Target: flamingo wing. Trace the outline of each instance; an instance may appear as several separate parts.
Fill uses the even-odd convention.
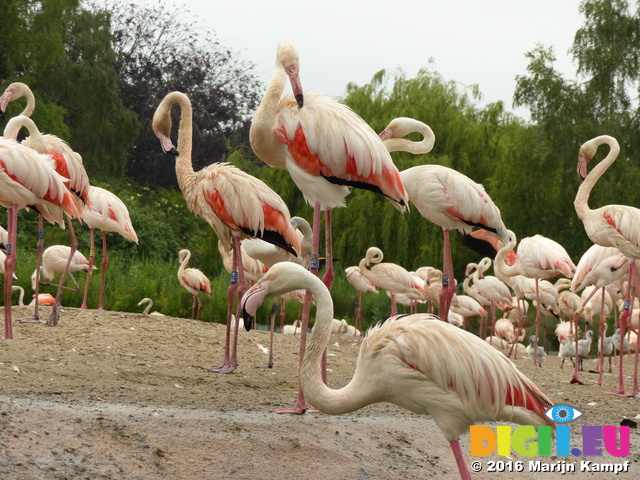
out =
[[[331,183],[366,189],[385,195],[403,210],[408,200],[406,190],[388,151],[374,130],[351,109],[329,97],[313,92],[305,92],[304,108],[299,108],[294,101],[282,101],[274,127],[280,142],[287,146],[288,151],[299,167],[310,175],[323,177]]]

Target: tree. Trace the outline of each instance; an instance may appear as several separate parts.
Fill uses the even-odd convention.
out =
[[[2,82],[21,81],[28,84],[36,96],[37,102],[34,118],[43,132],[55,134],[68,141],[73,148],[83,156],[85,167],[90,175],[118,176],[123,174],[128,152],[137,133],[138,126],[135,114],[123,107],[113,65],[115,58],[111,43],[108,20],[105,15],[84,10],[78,0],[49,0],[11,3],[19,20],[11,37],[20,44],[20,49],[10,50],[6,64],[10,73]],[[12,114],[20,111],[20,105],[12,105]]]
[[[158,142],[151,129],[151,122],[155,109],[165,95],[174,90],[181,90],[189,96],[194,107],[194,169],[199,169],[213,162],[225,160],[233,148],[243,144],[248,149],[248,135],[240,137],[233,132],[248,128],[250,114],[255,110],[260,99],[261,85],[252,72],[253,66],[220,44],[213,32],[199,28],[186,7],[174,8],[153,1],[132,3],[122,0],[111,0],[100,5],[109,16],[115,44],[116,57],[115,66],[124,103],[138,114],[142,127],[128,164],[128,173],[135,181],[154,186],[177,186],[172,162],[163,155]],[[96,1],[92,8],[99,8]]]

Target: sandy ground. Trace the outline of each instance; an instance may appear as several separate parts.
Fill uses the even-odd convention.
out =
[[[458,478],[457,468],[447,442],[430,417],[418,416],[388,404],[378,404],[344,416],[332,417],[317,412],[296,416],[275,414],[274,409],[295,406],[297,387],[298,337],[277,334],[273,348],[275,368],[264,369],[268,356],[260,347],[269,345],[269,334],[263,331],[241,332],[238,345],[240,366],[233,374],[215,374],[201,368],[222,363],[224,335],[223,325],[169,317],[65,308],[57,327],[14,322],[14,340],[0,340],[0,478],[7,480],[60,479],[379,479]],[[617,385],[614,376],[605,374],[606,387],[596,386],[597,374],[583,372],[587,385],[570,385],[571,371],[552,355],[542,368],[534,368],[529,359],[514,360],[521,370],[533,379],[554,402],[571,404],[585,414],[571,425],[617,425],[625,418],[633,419],[640,414],[640,400],[606,395]],[[529,471],[528,459],[520,456],[475,458],[469,454],[469,439],[466,435],[460,442],[468,464],[479,459],[484,469],[473,478],[535,478],[541,475]],[[352,375],[360,340],[336,335],[329,350],[329,385],[336,388],[345,384]],[[640,443],[637,429],[631,429],[631,456],[621,459],[613,457],[535,457],[548,465],[563,461],[580,464],[580,460],[613,463],[631,460],[630,470],[619,477],[640,478]],[[488,473],[489,461],[524,461],[524,472]],[[13,307],[14,320],[29,316],[31,307]],[[576,478],[613,478],[609,473],[575,473]],[[544,474],[544,478],[567,478],[558,474]],[[594,366],[594,360],[585,362],[585,371]]]

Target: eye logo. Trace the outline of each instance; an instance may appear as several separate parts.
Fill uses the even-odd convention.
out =
[[[557,423],[568,423],[578,418],[584,414],[577,409],[568,405],[562,404],[558,404],[549,408],[545,413],[546,417]]]

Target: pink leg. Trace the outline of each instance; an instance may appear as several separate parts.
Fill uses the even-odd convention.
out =
[[[447,321],[450,306],[452,298],[455,292],[455,281],[453,269],[450,245],[450,231],[445,229],[444,232],[444,261],[442,281],[442,289],[439,296],[440,302],[439,316],[443,321]]]
[[[623,340],[628,319],[630,315],[630,311],[632,300],[632,287],[634,276],[636,276],[635,262],[630,262],[627,289],[627,293],[623,311],[619,319],[620,336],[619,365],[619,387],[617,392],[606,392],[609,394],[620,396],[624,396],[624,386],[623,363],[624,352],[623,351]]]
[[[102,242],[103,256],[101,268],[101,280],[99,292],[99,302],[98,309],[103,311],[104,292],[106,276],[106,272],[108,267],[109,260],[108,259],[107,243],[106,238],[106,231],[102,231]]]
[[[356,332],[354,332],[354,336],[358,336],[357,330],[358,331],[362,331],[361,323],[362,299],[362,292],[358,290],[357,295],[357,300],[358,304],[357,309],[355,323]]]
[[[46,324],[49,326],[57,326],[59,319],[59,314],[58,310],[60,305],[64,282],[65,282],[66,276],[69,272],[69,268],[73,257],[77,249],[78,243],[75,235],[70,215],[66,215],[66,220],[71,238],[71,246],[70,253],[65,270],[64,270],[60,276],[58,288],[55,299],[54,305],[52,306],[52,310]]]
[[[459,471],[461,480],[471,480],[470,472],[467,467],[458,440],[454,441],[450,441],[450,445],[454,454]]]
[[[39,302],[38,297],[39,293],[40,273],[40,267],[42,262],[42,258],[44,246],[44,235],[43,218],[40,214],[38,220],[39,225],[38,230],[37,257],[35,277],[34,315],[30,318],[18,320],[23,323],[44,323],[39,316]]]
[[[319,264],[319,254],[320,224],[321,212],[319,202],[314,205],[314,214],[312,231],[312,247],[310,272],[318,276]],[[307,291],[306,293],[302,316],[299,355],[299,367],[301,367],[306,349],[306,343],[308,328],[312,299],[311,293]],[[282,409],[276,410],[276,413],[287,414],[304,414],[307,409],[306,403],[299,376],[298,378],[298,394],[296,406],[292,408]]]
[[[90,231],[90,246],[89,267],[87,273],[84,292],[83,301],[80,309],[87,309],[88,307],[87,303],[90,280],[96,256],[95,243],[95,229],[91,228]]]
[[[326,210],[325,213],[325,271],[322,280],[330,291],[334,277],[332,250],[332,227],[331,210]]]
[[[13,339],[12,322],[12,294],[13,276],[15,267],[16,255],[17,227],[17,216],[18,210],[17,205],[13,204],[8,210],[8,216],[7,224],[8,236],[6,248],[5,268],[4,291],[5,332],[5,340]]]
[[[286,317],[286,303],[284,299],[281,299],[280,312],[280,332],[282,332],[284,328]]]
[[[639,390],[638,385],[638,368],[639,356],[638,356],[640,349],[637,343],[636,343],[634,363],[634,376],[633,387],[632,391],[626,394],[625,396],[630,397],[634,397],[638,394]],[[636,294],[640,289],[637,273],[634,268],[634,274],[633,279],[634,285],[634,294]],[[630,330],[637,334],[638,334],[638,330],[637,332],[630,323],[628,326]],[[633,299],[632,302],[633,305]]]
[[[580,357],[578,351],[579,335],[575,334],[575,357],[574,373],[570,382],[570,383],[575,384],[579,384],[583,385],[585,384],[579,377],[579,371]],[[577,333],[579,329],[579,314],[575,313],[572,321],[576,324],[574,328]]]
[[[540,311],[540,307],[539,286],[539,282],[538,278],[535,279],[536,293],[536,315],[535,324],[536,328],[535,329],[536,343],[539,344],[539,339]],[[538,364],[537,359],[537,347],[534,350],[534,358],[533,362],[535,367]]]

